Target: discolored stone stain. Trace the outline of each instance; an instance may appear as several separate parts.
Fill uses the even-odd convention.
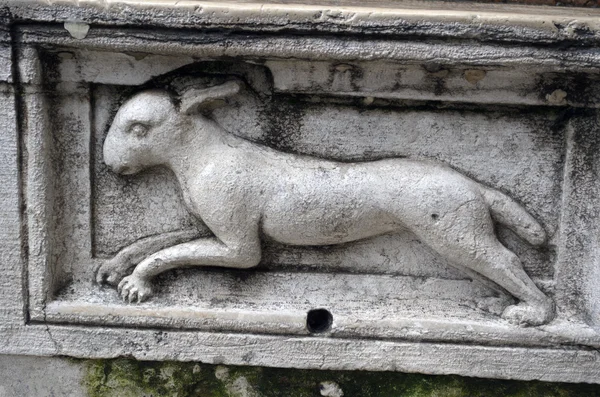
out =
[[[90,29],[90,25],[85,23],[75,22],[64,22],[64,28],[68,31],[71,36],[76,39],[84,39],[87,35]]]
[[[41,51],[39,53],[41,68],[44,74],[43,84],[46,85],[44,88],[54,88],[52,87],[46,87],[49,85],[48,81],[59,81],[60,75],[60,66],[62,62],[62,58],[64,57],[64,51],[59,52]],[[51,90],[47,92],[54,92],[54,90]]]
[[[598,116],[596,110],[578,110],[571,121],[574,134],[573,139],[578,152],[578,167],[573,170],[572,178],[589,178],[590,176],[597,180],[599,172],[597,168],[597,164],[600,157],[600,126],[598,120]]]
[[[394,78],[394,83],[391,89],[391,91],[398,91],[402,89],[403,87],[402,81],[404,72],[407,70],[397,69]]]
[[[554,22],[554,26],[560,31],[568,37],[571,38],[591,37],[595,36],[594,31],[586,24],[575,20],[565,24],[564,23]],[[597,1],[599,0],[592,0]]]
[[[477,83],[485,78],[487,73],[483,70],[473,69],[469,69],[464,71],[463,75],[465,79],[466,80],[470,83],[475,85]]]
[[[533,145],[533,150],[538,151],[552,151],[560,154],[557,159],[548,165],[551,169],[552,174],[555,175],[555,183],[551,185],[550,190],[546,193],[548,197],[561,197],[563,189],[563,177],[567,147],[567,129],[573,114],[573,109],[566,107],[537,107],[525,109],[514,109],[514,115],[519,114],[522,121],[532,133],[530,135]],[[546,247],[546,263],[554,263],[555,256],[554,247],[550,245]],[[535,209],[530,207],[530,211],[535,213]]]
[[[556,89],[558,90],[555,90],[551,93],[546,95],[546,99],[550,104],[557,105],[565,105],[567,104],[566,97],[567,99],[567,94],[564,90],[560,89]]]
[[[539,75],[535,85],[537,89],[539,99],[543,102],[557,106],[571,105],[580,106],[590,106],[600,102],[600,79],[592,77],[588,74],[572,72],[567,74],[559,73],[547,73]]]
[[[431,63],[429,64],[424,64],[423,68],[427,73],[424,80],[425,86],[427,90],[432,91],[434,95],[439,96],[443,94],[447,91],[446,83],[446,79],[450,74],[450,70],[446,69],[442,65],[435,63]]]
[[[361,82],[364,76],[364,70],[359,66],[354,64],[342,63],[332,63],[329,67],[329,72],[327,82],[327,86],[331,87],[334,91],[340,89],[343,91],[361,91]]]
[[[285,152],[295,152],[297,142],[300,136],[305,105],[295,97],[286,95],[273,95],[271,99],[265,102],[259,112],[259,122],[264,132],[260,140],[260,143]]]
[[[493,3],[512,4],[535,5],[553,6],[572,7],[585,7],[596,8],[600,6],[600,0],[450,0],[450,2],[465,3]]]

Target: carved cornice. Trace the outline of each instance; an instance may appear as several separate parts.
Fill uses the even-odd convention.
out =
[[[338,33],[384,36],[453,38],[497,42],[532,43],[565,43],[592,44],[600,42],[600,10],[596,9],[484,4],[462,4],[442,2],[419,2],[415,1],[397,2],[344,2],[343,6],[334,2],[307,2],[303,4],[283,4],[275,2],[243,2],[178,1],[172,0],[155,1],[67,0],[58,1],[28,0],[4,1],[15,20],[42,22],[79,21],[102,25],[123,26],[148,25],[172,28],[217,29],[270,32],[299,32],[315,34]]]

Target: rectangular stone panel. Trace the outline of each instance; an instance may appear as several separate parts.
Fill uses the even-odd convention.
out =
[[[7,277],[3,279],[0,352],[93,357],[132,355],[138,358],[308,368],[393,370],[508,378],[597,382],[598,314],[598,93],[598,56],[592,44],[596,30],[580,39],[576,28],[570,42],[535,25],[539,35],[518,39],[497,33],[496,41],[486,39],[492,24],[482,27],[476,42],[454,31],[436,16],[422,14],[441,25],[439,32],[394,34],[384,29],[389,20],[406,21],[406,10],[389,9],[366,25],[364,9],[356,8],[353,23],[346,10],[322,7],[311,28],[304,21],[311,4],[287,16],[302,34],[265,26],[283,16],[267,7],[262,15],[252,4],[221,5],[240,17],[235,23],[214,10],[212,19],[201,14],[215,5],[198,5],[203,27],[184,29],[195,17],[186,8],[150,8],[121,5],[124,14],[112,23],[97,24],[116,10],[64,4],[55,11],[87,14],[90,23],[63,21],[57,16],[32,16],[31,9],[46,10],[45,6],[13,6],[16,18],[4,43],[10,70],[0,84],[3,166],[1,264]],[[512,19],[507,28],[532,32],[533,26]],[[339,31],[321,19],[339,11]],[[174,13],[167,30],[158,16],[168,9]],[[573,18],[595,29],[589,18],[574,11]],[[256,27],[243,25],[254,14]]]

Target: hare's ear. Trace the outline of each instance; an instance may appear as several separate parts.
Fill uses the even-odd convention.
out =
[[[220,85],[206,88],[190,88],[180,96],[180,111],[185,114],[191,114],[199,112],[207,112],[222,106],[226,104],[225,99],[238,93],[241,89],[241,82],[237,81],[229,81]]]

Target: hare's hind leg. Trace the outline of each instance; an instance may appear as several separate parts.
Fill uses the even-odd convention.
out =
[[[533,326],[545,324],[553,319],[555,310],[553,301],[542,292],[537,287],[523,269],[522,263],[518,257],[500,243],[496,242],[496,248],[488,250],[472,263],[472,269],[489,278],[503,287],[514,296],[520,300],[518,304],[509,306],[504,310],[502,317],[513,323],[523,326]]]
[[[520,301],[517,305],[510,306],[505,309],[502,316],[513,323],[524,326],[531,326],[540,325],[552,320],[554,313],[554,304],[544,293],[540,291],[523,269],[522,263],[516,255],[501,244],[495,235],[493,223],[486,204],[475,199],[462,203],[444,216],[440,216],[428,224],[424,223],[414,230],[418,237],[459,269],[466,268],[496,283]]]
[[[541,292],[524,270],[521,262],[518,257],[499,242],[494,235],[474,236],[472,241],[476,243],[463,249],[455,246],[450,254],[446,248],[445,257],[459,266],[464,266],[499,285],[520,301],[518,304],[509,306],[504,310],[502,317],[515,324],[522,326],[535,326],[544,324],[552,320],[554,316],[554,305],[551,299]],[[466,250],[470,248],[471,252]]]

